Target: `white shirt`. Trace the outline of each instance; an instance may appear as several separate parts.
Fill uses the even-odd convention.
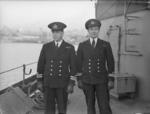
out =
[[[95,47],[96,46],[98,38],[92,38],[90,38],[90,42],[92,46],[93,39],[94,39],[95,43]]]
[[[58,42],[58,47],[60,47],[61,43],[62,45],[63,40],[59,40],[61,41],[56,42],[58,41],[55,41],[55,47],[57,44]]]

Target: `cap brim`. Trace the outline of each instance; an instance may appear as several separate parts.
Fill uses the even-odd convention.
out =
[[[90,25],[85,27],[87,28],[85,29],[88,29],[92,27],[99,27],[100,29],[100,25]]]

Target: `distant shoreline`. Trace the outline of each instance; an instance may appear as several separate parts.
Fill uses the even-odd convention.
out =
[[[0,43],[32,43],[43,44],[45,42],[32,41],[17,41],[5,40],[1,40]]]

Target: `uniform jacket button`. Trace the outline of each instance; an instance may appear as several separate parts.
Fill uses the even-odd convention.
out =
[[[50,73],[50,76],[52,76],[52,73]]]
[[[60,76],[62,76],[62,74],[57,74]]]
[[[50,69],[50,71],[53,71],[53,69]]]
[[[53,67],[53,65],[50,66]]]
[[[60,73],[62,70],[59,70]]]
[[[59,63],[62,63],[62,61],[59,61]]]

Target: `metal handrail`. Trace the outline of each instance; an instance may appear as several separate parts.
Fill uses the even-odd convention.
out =
[[[21,68],[25,65],[26,66],[27,66],[37,63],[37,60],[36,62],[32,62],[27,64],[24,64],[20,66],[14,68],[4,71],[0,72],[0,75],[14,70]]]

